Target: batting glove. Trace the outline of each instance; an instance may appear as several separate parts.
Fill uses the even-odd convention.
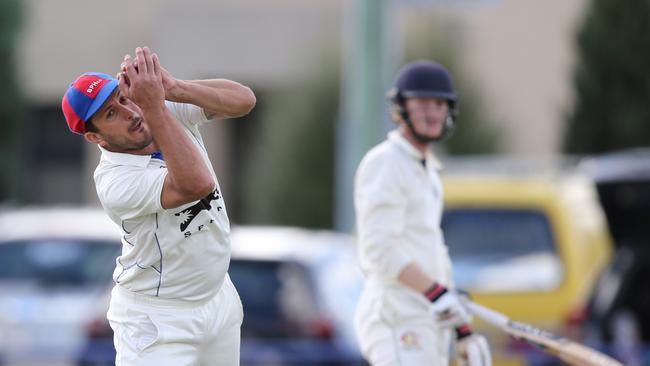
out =
[[[460,366],[492,366],[492,358],[489,346],[485,337],[479,334],[474,333],[468,323],[456,328],[456,345],[457,361]]]
[[[468,323],[471,321],[471,317],[459,298],[456,292],[448,290],[447,288],[435,282],[434,284],[430,289],[425,292],[425,296],[432,302],[430,309],[435,318],[442,327],[459,327]]]

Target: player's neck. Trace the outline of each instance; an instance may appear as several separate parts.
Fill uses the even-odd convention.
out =
[[[426,154],[426,151],[430,149],[433,143],[426,143],[422,142],[415,137],[408,127],[404,126],[400,126],[400,134],[414,147],[421,153],[424,155]]]
[[[112,152],[136,155],[149,155],[159,151],[157,146],[153,140],[150,144],[143,148],[135,150],[129,149],[121,149],[114,146],[107,145],[101,146],[105,149]]]

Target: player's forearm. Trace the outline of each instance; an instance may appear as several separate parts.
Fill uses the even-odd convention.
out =
[[[197,199],[204,197],[214,189],[215,183],[211,173],[199,151],[179,123],[168,109],[163,106],[162,108],[143,110],[143,114],[150,127],[154,140],[164,156],[170,180],[175,189]]]
[[[418,292],[423,293],[430,288],[434,282],[434,279],[424,272],[420,266],[415,262],[411,262],[399,273],[398,279],[401,283]]]
[[[173,88],[170,89],[166,97],[171,101],[196,105],[204,109],[209,118],[231,118],[240,117],[249,113],[255,105],[256,101],[255,95],[250,88],[236,82],[224,79],[212,79],[208,80],[177,80]]]

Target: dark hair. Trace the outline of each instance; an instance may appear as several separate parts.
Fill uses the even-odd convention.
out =
[[[98,133],[99,131],[96,126],[92,123],[92,118],[85,122],[85,128],[86,132],[89,132]]]

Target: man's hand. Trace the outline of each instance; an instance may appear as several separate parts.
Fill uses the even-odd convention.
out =
[[[479,334],[473,333],[470,327],[467,324],[456,329],[457,335],[456,347],[457,361],[460,366],[492,366],[492,359],[490,350],[486,338]]]
[[[165,99],[174,102],[192,104],[203,109],[208,119],[217,118],[234,118],[246,115],[255,105],[256,99],[254,93],[247,87],[231,80],[223,79],[191,80],[183,80],[175,78],[171,73],[161,66],[157,54],[152,53],[152,57],[157,61],[163,86]],[[135,71],[139,73],[140,57],[138,53],[133,61],[127,54],[120,68],[121,70],[117,77],[121,83],[130,87],[131,83],[130,76],[127,70],[129,62],[133,64]]]
[[[162,79],[163,86],[165,93],[165,100],[176,101],[180,98],[177,94],[179,93],[179,86],[180,80],[179,80],[172,76],[170,72],[160,65],[160,62],[157,54],[152,52],[152,56],[159,60],[158,61],[160,68]],[[118,73],[118,80],[121,74],[124,79],[124,82],[128,85],[130,84],[130,80],[126,74],[126,55],[125,60],[121,65],[121,73]],[[138,69],[137,64],[138,62],[138,58],[137,55],[134,62],[136,66],[136,72]]]
[[[445,287],[436,283],[425,293],[427,297],[432,303],[430,309],[435,318],[442,327],[458,327],[470,322],[471,318],[455,291],[449,290]]]
[[[138,47],[136,50],[136,57],[134,60],[129,54],[125,55],[124,60],[121,66],[122,72],[118,74],[120,92],[126,97],[142,108],[157,107],[164,105],[165,91],[163,84],[163,73],[157,55],[150,52],[149,47]]]
[[[172,101],[178,100],[178,98],[175,94],[176,90],[178,89],[178,85],[180,81],[172,76],[165,68],[161,67],[162,82],[165,92],[165,99]]]

